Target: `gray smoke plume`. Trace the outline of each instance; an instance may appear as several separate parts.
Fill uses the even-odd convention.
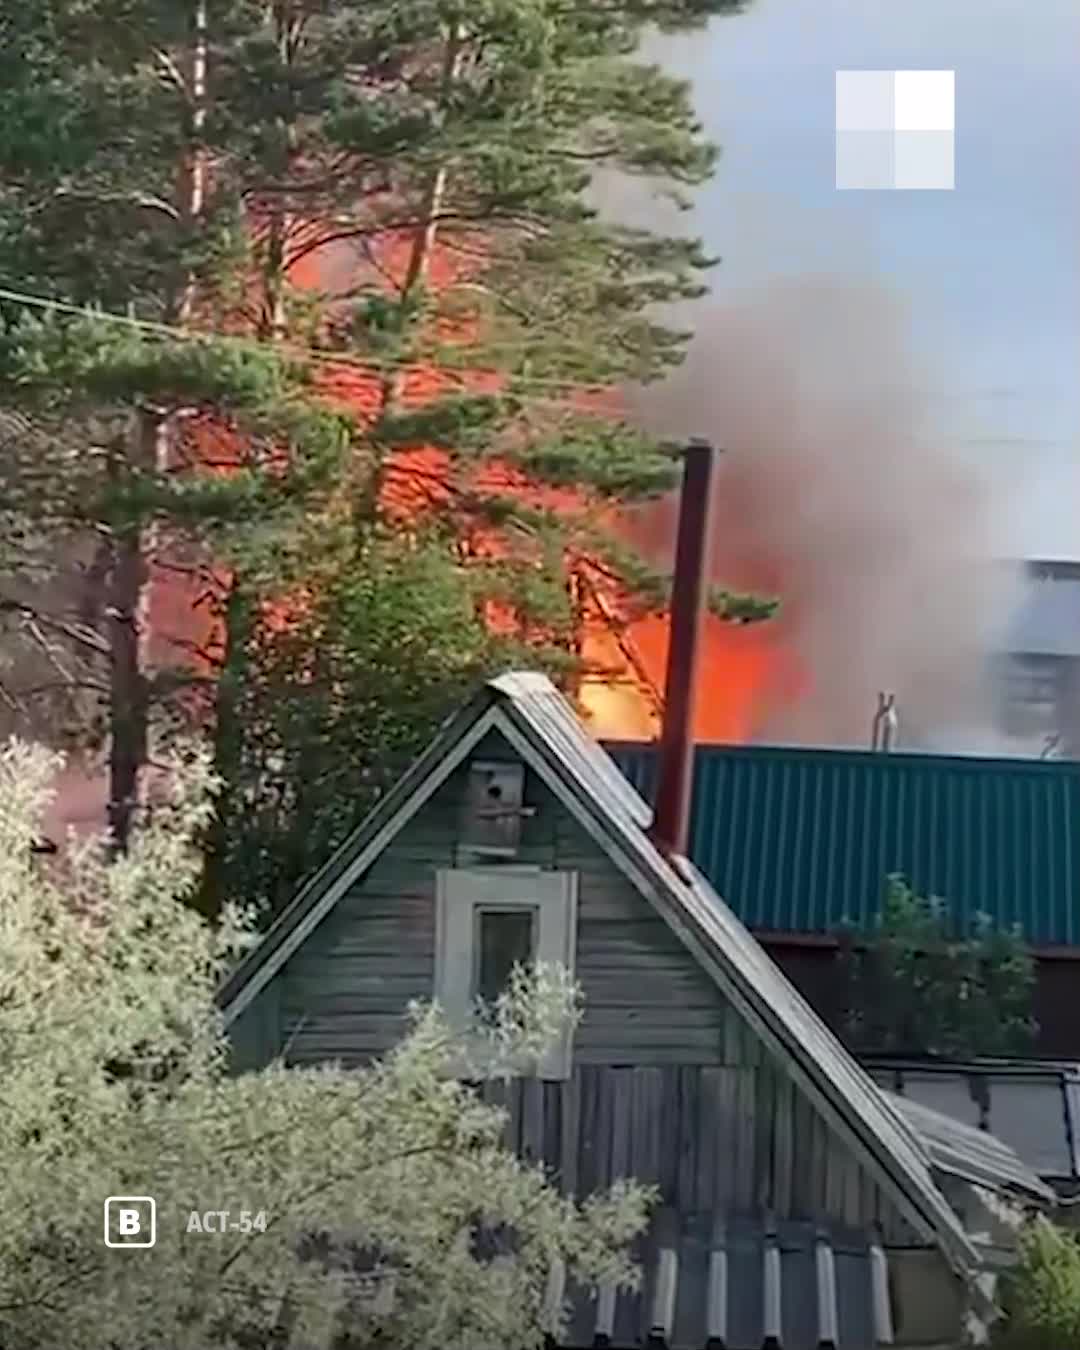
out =
[[[1002,565],[1001,500],[990,477],[947,445],[930,406],[918,395],[919,376],[904,348],[904,316],[895,302],[873,285],[825,277],[784,281],[728,302],[706,301],[694,310],[695,336],[687,362],[667,384],[629,395],[637,418],[664,435],[703,435],[724,451],[718,464],[711,563],[714,579],[780,596],[779,637],[809,681],[803,693],[758,727],[758,740],[867,746],[879,689],[895,691],[900,720],[898,747],[1004,752],[993,729],[988,663],[1015,599],[1014,569]],[[668,503],[634,523],[641,541],[659,555],[668,554],[674,533],[674,504]],[[722,697],[723,672],[704,670],[703,679]]]

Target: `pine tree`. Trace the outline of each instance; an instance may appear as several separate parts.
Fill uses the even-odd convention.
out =
[[[472,5],[377,2],[337,5],[301,25],[287,5],[275,8],[271,30],[241,49],[226,85],[245,107],[244,74],[277,117],[270,145],[252,142],[246,191],[258,186],[260,218],[248,322],[279,341],[299,334],[343,362],[333,378],[365,407],[368,433],[352,458],[333,522],[296,549],[303,563],[287,584],[277,561],[260,590],[250,570],[230,606],[228,655],[218,716],[218,768],[228,786],[214,849],[228,876],[277,902],[322,858],[394,767],[418,747],[470,678],[517,656],[561,673],[573,668],[583,572],[615,580],[628,604],[663,605],[667,586],[610,528],[615,508],[666,491],[675,477],[671,451],[611,415],[588,391],[660,377],[680,359],[686,336],[657,320],[663,304],[699,296],[710,260],[693,238],[665,238],[603,218],[587,202],[598,170],[645,176],[675,194],[706,179],[716,153],[701,137],[683,84],[632,57],[646,22],[685,25],[737,6],[720,4],[570,6],[557,0],[498,0]],[[271,642],[261,627],[275,585],[310,596]],[[304,298],[288,279],[314,263],[340,283]],[[761,614],[755,603],[720,593],[716,603],[725,613]],[[417,615],[411,641],[402,641],[396,617]]]
[[[55,312],[36,317],[4,300],[3,363],[11,398],[47,449],[30,475],[22,453],[4,457],[12,493],[38,531],[99,542],[86,573],[104,579],[107,599],[80,629],[92,667],[105,660],[113,829],[122,843],[147,750],[151,706],[189,676],[153,671],[145,644],[147,579],[178,541],[228,564],[224,674],[218,693],[219,767],[234,790],[223,823],[254,786],[242,780],[243,746],[260,719],[248,700],[243,726],[236,697],[268,653],[260,628],[275,599],[312,579],[341,596],[377,555],[379,576],[398,558],[402,586],[438,565],[450,614],[465,605],[476,626],[467,647],[480,669],[526,643],[540,660],[572,658],[578,598],[568,579],[582,560],[613,574],[628,597],[660,604],[666,586],[610,530],[614,507],[664,491],[674,478],[670,451],[603,412],[579,392],[659,377],[680,358],[686,336],[657,320],[663,304],[699,295],[709,260],[695,239],[664,238],[599,217],[586,198],[598,169],[643,176],[675,194],[705,180],[716,159],[694,120],[685,85],[633,57],[645,25],[686,26],[742,7],[733,0],[479,0],[466,6],[441,0],[275,0],[272,4],[86,0],[75,8],[55,1],[10,21],[9,80],[0,94],[0,286],[203,333],[198,344]],[[350,371],[364,394],[364,426],[351,432],[313,396],[333,393]],[[348,251],[347,284],[320,292],[296,284],[303,268],[341,255]],[[427,505],[405,528],[387,501],[409,476]],[[224,438],[234,469],[212,480],[186,466]],[[421,373],[435,393],[418,405],[409,387]],[[505,645],[491,642],[492,613],[503,619]],[[322,356],[305,373],[296,356],[314,347]],[[443,669],[435,632],[429,669]],[[460,645],[456,617],[444,633]]]
[[[239,203],[228,182],[212,178],[222,147],[211,143],[208,84],[210,37],[205,0],[89,0],[85,5],[38,5],[7,18],[0,154],[0,362],[8,410],[2,470],[7,503],[35,528],[36,552],[19,560],[35,581],[9,571],[0,609],[18,620],[18,638],[28,631],[71,641],[83,659],[76,674],[53,659],[65,695],[77,685],[94,693],[103,711],[109,759],[109,822],[118,848],[125,844],[147,757],[152,709],[178,686],[174,671],[154,671],[149,650],[148,598],[154,570],[166,566],[177,538],[231,544],[252,519],[291,509],[344,444],[345,424],[312,402],[296,364],[248,343],[177,340],[174,331],[194,324],[212,332],[223,327],[228,284],[246,260]],[[212,481],[185,471],[211,426],[239,447],[236,473]],[[55,309],[26,308],[26,295],[57,301]],[[225,17],[239,23],[246,7],[238,3]],[[101,310],[98,318],[77,312],[88,305]]]

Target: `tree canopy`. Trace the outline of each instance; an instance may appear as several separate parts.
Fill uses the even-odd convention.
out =
[[[38,5],[11,21],[0,113],[0,359],[8,418],[0,427],[5,496],[19,522],[0,596],[9,650],[30,648],[37,662],[5,688],[25,730],[64,726],[110,755],[110,822],[121,846],[159,733],[196,714],[216,729],[222,811],[210,845],[215,895],[261,883],[273,868],[255,820],[274,816],[284,859],[278,890],[338,831],[340,785],[370,781],[384,750],[414,750],[459,694],[463,678],[518,658],[573,678],[587,583],[600,582],[627,614],[664,605],[668,586],[618,532],[619,511],[672,486],[672,449],[622,420],[612,387],[659,378],[681,359],[688,335],[665,322],[665,306],[701,295],[710,263],[697,239],[633,228],[589,201],[597,170],[639,177],[676,198],[709,177],[717,157],[695,119],[687,86],[637,55],[647,27],[685,28],[742,8],[735,0],[480,0],[331,0],[328,4],[131,0]],[[155,602],[180,578],[211,616],[213,643],[155,631]],[[287,813],[275,776],[319,751],[325,791],[294,792]],[[344,690],[381,734],[338,736]],[[718,591],[721,613],[760,618],[769,607]],[[418,620],[409,642],[388,622],[388,600]],[[294,656],[301,640],[317,655],[318,678]],[[267,636],[285,626],[294,640],[277,649]],[[228,870],[252,858],[251,875]]]

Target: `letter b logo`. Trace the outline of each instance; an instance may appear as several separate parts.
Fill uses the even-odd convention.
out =
[[[104,1206],[104,1239],[106,1247],[154,1247],[156,1239],[156,1207],[154,1199],[148,1196],[113,1196],[106,1198]]]

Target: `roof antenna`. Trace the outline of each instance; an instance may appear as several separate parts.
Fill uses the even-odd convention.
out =
[[[871,744],[872,750],[888,754],[895,746],[899,725],[899,721],[895,703],[895,693],[879,691],[877,711],[873,721]]]

